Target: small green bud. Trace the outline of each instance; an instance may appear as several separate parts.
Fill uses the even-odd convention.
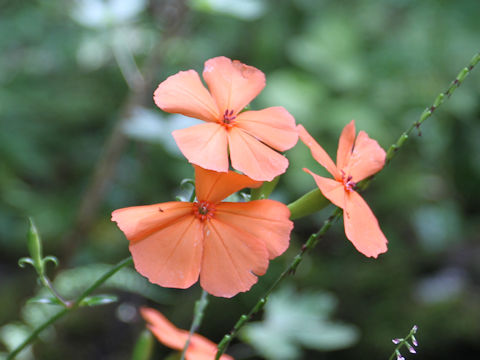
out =
[[[218,352],[219,350],[221,355],[222,354],[225,347],[231,340],[232,338],[232,336],[228,334],[227,336],[226,334],[217,346]]]
[[[430,115],[431,117],[431,112],[429,108],[428,108],[426,109],[425,109],[420,117],[420,118],[419,122],[421,123],[426,120]]]
[[[458,74],[456,79],[461,83],[465,79],[469,72],[468,67],[467,69],[466,67],[462,69],[459,74]]]
[[[235,325],[234,324],[234,329],[237,330],[248,320],[248,316],[244,314],[239,318],[239,319]]]
[[[433,105],[434,105],[435,108],[439,106],[443,103],[444,99],[444,94],[442,93],[440,93],[435,100]]]
[[[403,133],[400,137],[398,141],[397,142],[397,147],[401,147],[406,140],[408,139],[408,135],[405,133]]]
[[[30,225],[27,237],[27,243],[30,255],[33,261],[33,265],[37,271],[38,274],[43,274],[44,269],[43,265],[42,256],[42,245],[39,233],[34,223],[32,218],[29,218]]]
[[[480,60],[480,54],[476,54],[472,59],[469,65],[471,66],[469,67],[472,67],[476,65]]]

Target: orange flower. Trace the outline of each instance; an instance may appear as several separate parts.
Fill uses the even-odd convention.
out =
[[[323,195],[333,203],[344,210],[344,225],[347,238],[351,241],[358,251],[369,257],[375,257],[387,251],[387,240],[379,227],[377,219],[361,196],[355,190],[356,183],[380,171],[384,166],[386,153],[375,140],[369,138],[365,132],[361,130],[355,140],[355,124],[353,119],[342,131],[337,152],[337,164],[335,165],[329,156],[324,150],[300,124],[297,128],[301,139],[311,151],[313,157],[334,176],[334,180],[317,175],[306,169],[305,171],[311,174]]]
[[[285,205],[276,201],[265,199],[243,203],[221,202],[224,198],[245,187],[257,187],[262,184],[236,172],[219,173],[195,167],[197,202],[170,202],[152,205],[132,207],[115,210],[112,214],[112,218],[130,241],[129,249],[132,254],[136,270],[153,282],[165,287],[188,288],[200,278],[200,283],[203,289],[215,296],[231,297],[240,292],[248,291],[257,281],[257,275],[262,275],[266,272],[269,260],[278,256],[286,250],[289,244],[289,236],[294,224],[289,220],[290,212]]]
[[[188,338],[189,332],[185,330],[178,329],[159,312],[151,308],[144,307],[139,310],[142,316],[147,322],[147,327],[155,336],[162,343],[170,348],[182,351]],[[186,360],[213,360],[218,349],[215,344],[203,336],[196,334],[192,334],[189,345],[185,355]],[[222,360],[234,360],[230,355],[223,355],[219,358]]]
[[[241,112],[261,91],[265,85],[265,76],[260,70],[225,57],[217,57],[206,61],[203,76],[208,86],[209,92],[203,85],[197,72],[193,70],[183,71],[169,77],[159,85],[154,94],[154,100],[157,106],[166,112],[178,113],[207,122],[185,129],[177,130],[172,133],[178,146],[189,162],[217,172],[227,172],[229,168],[229,157],[233,168],[242,172],[254,180],[268,181],[285,172],[288,166],[288,161],[285,157],[273,150],[285,151],[293,147],[299,138],[295,130],[295,119],[282,107],[273,107],[258,111],[249,111]]]

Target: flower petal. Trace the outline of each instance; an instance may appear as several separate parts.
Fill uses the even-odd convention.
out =
[[[182,351],[188,338],[189,331],[178,329],[162,314],[154,309],[143,307],[140,310],[141,315],[147,322],[147,326],[157,339],[166,346],[176,350]],[[212,360],[217,352],[217,346],[210,340],[198,334],[193,334],[190,341],[189,346],[185,355],[187,360]],[[231,356],[223,354],[220,358],[222,360],[234,360]]]
[[[290,212],[287,206],[277,201],[266,199],[264,200],[258,200],[245,203],[236,203],[224,202],[217,205],[215,218],[233,228],[240,234],[247,233],[265,244],[268,254],[270,260],[282,254],[289,246],[290,233],[293,228],[293,223],[289,220]]]
[[[217,203],[234,193],[244,188],[249,187],[257,188],[262,185],[262,182],[252,180],[249,176],[239,174],[233,171],[229,171],[226,173],[221,173],[204,169],[195,165],[195,179],[197,199]]]
[[[297,143],[298,137],[295,126],[295,120],[291,114],[283,107],[272,107],[258,111],[247,111],[239,114],[236,119],[236,126],[242,129],[269,146],[279,151],[285,151],[291,148]]]
[[[214,123],[204,123],[184,129],[172,131],[172,134],[178,146],[183,154],[189,162],[210,170],[221,172],[227,172],[229,167],[227,145],[227,136],[225,128],[218,124]]]
[[[303,170],[311,175],[314,179],[316,183],[323,195],[335,205],[343,209],[345,205],[345,192],[344,188],[343,183],[338,181],[320,176],[314,173],[309,170],[304,168]]]
[[[188,337],[188,331],[178,329],[162,314],[154,309],[145,307],[140,308],[140,313],[147,323],[147,326],[161,343],[173,349],[182,350]]]
[[[353,244],[358,251],[367,256],[376,258],[378,255],[387,251],[387,240],[380,228],[377,219],[367,204],[359,194],[355,191],[351,191],[347,193],[344,214],[344,224],[346,236]]]
[[[254,67],[246,65],[236,60],[233,61],[225,57],[221,56],[207,60],[204,67],[203,76],[207,84],[212,95],[215,100],[222,115],[225,110],[233,110],[235,115],[247,105],[261,92],[265,85],[265,75],[259,70]]]
[[[194,334],[191,339],[190,345],[187,351],[185,356],[186,360],[210,360],[214,359],[217,352],[217,345],[208,339],[198,334]],[[234,360],[231,356],[224,354],[220,357],[220,360]]]
[[[253,137],[245,132],[244,130],[233,127],[227,132],[232,167],[237,170],[241,171],[246,175],[255,180],[262,181],[270,181],[277,176],[285,172],[288,166],[288,159],[276,152]]]
[[[240,233],[234,228],[220,221],[215,218],[207,222],[206,226],[203,255],[201,268],[200,281],[202,288],[212,295],[230,298],[240,292],[248,291],[258,280],[256,275],[264,275],[268,266],[268,253],[264,243],[247,233]]]
[[[130,207],[119,209],[112,212],[112,221],[116,222],[118,226],[124,233],[128,240],[132,242],[141,240],[155,232],[173,224],[182,218],[192,213],[192,204],[187,202],[169,202],[165,203],[151,205]]]
[[[302,125],[297,125],[297,129],[300,138],[305,145],[310,149],[311,153],[315,160],[321,164],[335,179],[340,180],[343,178],[330,157],[325,151],[313,138],[305,129]]]
[[[355,123],[353,119],[351,122],[344,127],[340,136],[339,143],[337,151],[337,165],[336,163],[338,169],[343,169],[347,165],[351,155],[353,148],[355,140]]]
[[[183,218],[171,226],[166,227],[150,235],[142,240],[131,243],[129,248],[133,258],[136,270],[152,282],[164,287],[183,288],[188,288],[198,280],[202,255],[203,235],[203,227],[201,222],[192,215]]]
[[[370,138],[364,131],[360,131],[356,139],[355,144],[346,168],[345,173],[351,176],[353,181],[358,182],[376,173],[382,169],[385,163],[386,153],[383,148],[381,148],[377,141]]]
[[[154,93],[154,100],[157,106],[164,111],[171,113],[177,113],[192,117],[206,121],[215,121],[219,119],[220,113],[214,100],[208,91],[202,83],[197,72],[192,69],[187,71],[182,71],[169,77],[158,86]]]

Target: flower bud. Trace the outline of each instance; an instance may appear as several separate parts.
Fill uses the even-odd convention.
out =
[[[416,337],[412,335],[411,338],[412,342],[414,346],[418,346],[418,343],[416,338],[414,338]]]
[[[407,341],[405,344],[410,353],[411,353],[415,354],[416,352],[416,351]]]
[[[39,274],[43,273],[42,249],[42,245],[40,237],[36,227],[32,219],[33,218],[29,218],[30,227],[29,228],[27,238],[27,243],[30,255],[33,261],[33,265],[36,269]]]

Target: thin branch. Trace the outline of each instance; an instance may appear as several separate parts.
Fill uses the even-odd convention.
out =
[[[341,209],[337,207],[318,232],[312,235],[302,247],[300,253],[296,255],[292,262],[277,279],[262,298],[255,304],[248,314],[242,315],[234,326],[230,333],[225,335],[217,346],[217,352],[215,360],[220,359],[221,355],[225,352],[229,344],[238,333],[238,332],[256,313],[262,309],[267,301],[270,294],[289,274],[293,274],[300,263],[303,259],[305,253],[314,248],[319,241],[330,227],[334,221],[338,219],[342,213]],[[387,151],[386,164],[388,164],[408,138],[408,135],[416,128],[418,129],[424,121],[430,117],[436,109],[442,105],[454,92],[461,84],[469,74],[480,61],[480,53],[476,53],[470,62],[467,67],[463,68],[444,93],[440,93],[436,98],[433,104],[422,113],[419,119],[411,125]],[[368,186],[372,179],[372,177],[361,183],[357,190],[362,191]]]
[[[34,341],[41,332],[55,322],[60,319],[68,313],[79,307],[81,301],[85,299],[89,295],[107,280],[124,267],[132,263],[132,258],[128,257],[118,263],[103,275],[81,294],[73,303],[70,307],[66,307],[48,319],[34,330],[29,336],[8,355],[6,360],[12,360],[27,346]]]
[[[190,344],[191,339],[193,335],[198,329],[202,322],[205,309],[208,304],[208,293],[203,289],[200,299],[196,301],[195,305],[194,314],[194,318],[192,322],[187,340],[182,351],[180,360],[184,360],[186,352]]]
[[[317,233],[311,235],[290,264],[282,273],[270,287],[262,298],[261,297],[248,313],[241,316],[229,334],[225,335],[218,345],[218,350],[215,359],[218,360],[225,351],[231,341],[237,335],[239,330],[257,313],[262,310],[268,299],[268,297],[287,276],[294,274],[298,266],[303,259],[305,254],[314,248],[318,242],[324,235],[335,221],[341,216],[342,212],[341,208],[336,208],[330,217],[325,221],[323,225]]]
[[[50,280],[47,276],[43,274],[44,275],[40,276],[40,280],[42,283],[63,306],[67,308],[71,307],[72,303],[59,294],[57,290],[54,287]]]

